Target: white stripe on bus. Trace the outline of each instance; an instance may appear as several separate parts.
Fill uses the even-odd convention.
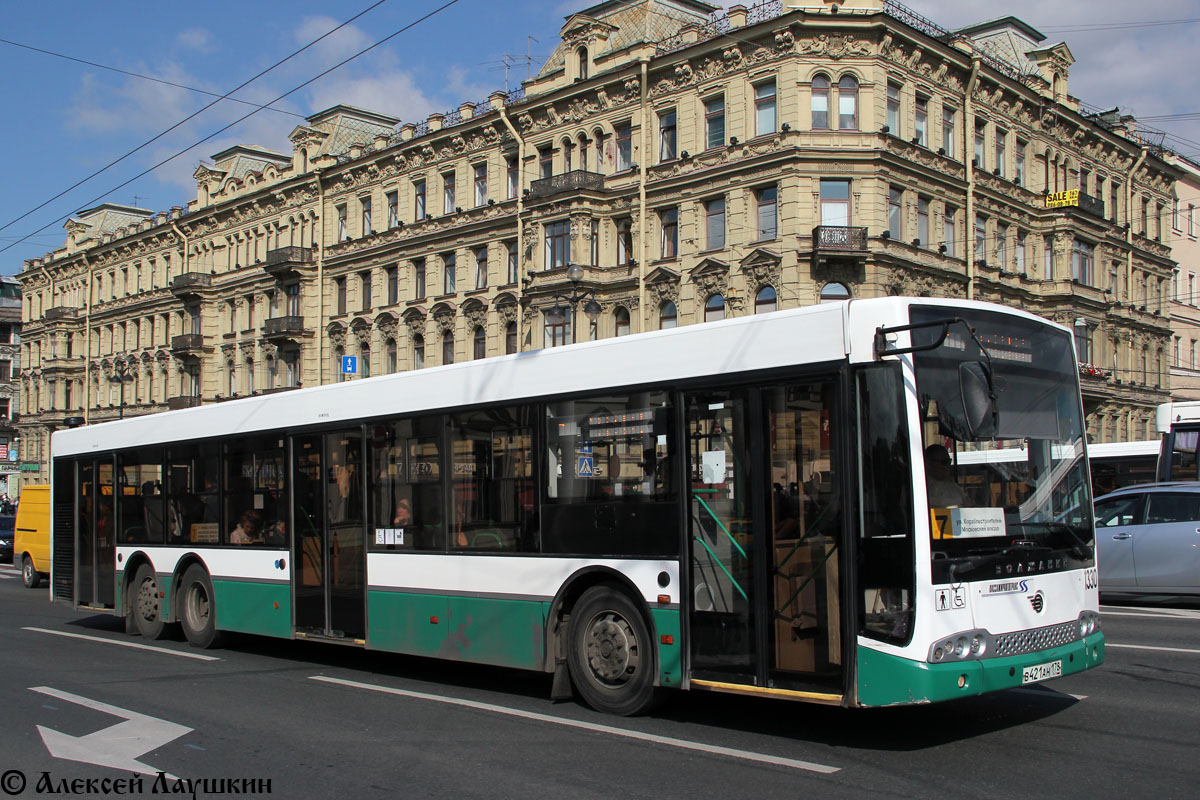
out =
[[[212,661],[222,660],[217,657],[189,652],[174,650],[137,643],[96,636],[91,636],[35,627],[23,627],[22,630],[45,633],[51,635],[109,644],[199,660]]]
[[[712,745],[600,724],[574,720],[476,701],[430,694],[324,676],[309,676],[314,680],[349,687],[474,709],[627,738],[688,750],[827,774],[838,772],[840,768],[810,762]]]

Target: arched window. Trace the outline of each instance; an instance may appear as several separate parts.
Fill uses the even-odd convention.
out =
[[[630,332],[630,316],[628,310],[623,307],[618,306],[614,311],[614,330],[617,337],[628,335]]]
[[[486,335],[483,326],[477,326],[474,331],[473,338],[473,358],[476,360],[486,358]]]
[[[858,83],[852,75],[846,74],[838,82],[838,117],[839,121],[838,128],[842,130],[858,130]]]
[[[454,363],[455,344],[453,332],[447,331],[443,334],[442,346],[442,364],[450,364]]]
[[[757,294],[755,300],[754,313],[757,314],[769,313],[777,310],[777,295],[775,290],[770,286],[764,286]]]
[[[811,128],[816,129],[829,129],[829,94],[830,82],[828,77],[822,73],[813,77],[811,83],[811,105],[812,119]]]
[[[368,345],[360,346],[358,370],[359,370],[359,375],[363,378],[371,377],[370,362],[371,353]]]
[[[422,335],[417,334],[413,338],[413,369],[422,369],[425,365],[425,343]]]
[[[398,370],[397,347],[395,339],[388,339],[386,345],[386,370],[388,374],[394,373]]]
[[[673,328],[677,326],[677,310],[675,302],[667,301],[660,307],[659,318],[659,328],[663,330]]]
[[[725,303],[723,298],[720,294],[709,297],[705,305],[705,322],[710,322],[724,319],[725,315]]]
[[[827,284],[822,288],[820,296],[820,302],[823,303],[840,301],[849,299],[851,295],[849,289],[843,284],[835,282]]]
[[[339,346],[334,349],[334,368],[337,382],[343,382],[345,379],[345,375],[342,369],[342,363],[345,352],[343,347]]]
[[[505,334],[505,350],[506,354],[515,354],[517,350],[518,339],[517,334],[517,325],[515,321],[507,323]]]
[[[588,52],[586,47],[581,47],[577,50],[578,64],[578,76],[579,80],[586,80],[589,75],[589,65]]]

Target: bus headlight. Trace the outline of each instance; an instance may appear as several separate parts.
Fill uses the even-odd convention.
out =
[[[989,649],[990,641],[990,636],[986,630],[972,630],[953,634],[946,638],[938,640],[930,648],[927,660],[932,663],[959,661],[980,658]]]
[[[1100,630],[1100,614],[1090,611],[1082,611],[1078,620],[1078,626],[1081,640],[1095,633]]]

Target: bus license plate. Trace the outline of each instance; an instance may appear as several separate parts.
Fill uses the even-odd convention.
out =
[[[1056,660],[1051,662],[1025,667],[1022,674],[1022,684],[1026,684],[1062,676],[1062,660]]]

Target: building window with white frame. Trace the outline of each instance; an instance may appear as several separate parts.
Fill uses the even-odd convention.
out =
[[[985,146],[987,127],[988,123],[984,120],[976,120],[975,126],[974,147],[974,166],[981,170],[986,170]]]
[[[903,235],[902,226],[902,202],[903,192],[900,187],[889,187],[888,206],[888,232],[890,237],[898,241],[902,240]]]
[[[725,144],[725,104],[724,95],[718,95],[704,100],[705,116],[705,139],[706,149],[721,147]]]
[[[952,258],[957,257],[956,250],[956,222],[957,210],[952,206],[947,203],[944,207],[943,218],[943,237],[942,245],[947,256]]]
[[[397,228],[399,224],[398,207],[398,193],[394,191],[386,193],[386,198],[388,213],[388,229]]]
[[[517,240],[513,239],[505,242],[507,284],[515,284],[518,282],[519,262]]]
[[[1026,256],[1027,250],[1027,236],[1026,232],[1022,230],[1018,230],[1015,244],[1016,272],[1021,275],[1027,275],[1027,270]]]
[[[851,224],[850,189],[850,181],[838,179],[821,179],[820,184],[820,226],[839,227],[847,227]]]
[[[453,251],[442,254],[443,274],[443,294],[446,295],[454,294],[457,290],[456,271],[456,254]]]
[[[997,265],[1002,272],[1008,270],[1008,252],[1007,247],[1009,232],[1009,225],[1002,223],[998,223],[996,230],[996,239],[995,250]]]
[[[372,205],[370,196],[360,198],[361,216],[361,230],[364,237],[373,233],[372,214]]]
[[[1015,146],[1015,163],[1014,180],[1019,185],[1024,185],[1025,181],[1026,158],[1027,143],[1018,139]]]
[[[456,202],[456,173],[452,170],[441,175],[444,191],[444,207],[443,212],[448,215],[455,213],[457,207]]]
[[[756,135],[760,136],[774,133],[777,129],[777,96],[776,83],[774,79],[754,85],[755,105]]]
[[[342,204],[335,207],[337,223],[337,241],[340,242],[347,240],[349,238],[347,228],[347,210],[346,205]]]
[[[1094,245],[1077,239],[1073,242],[1072,257],[1072,280],[1085,285],[1092,285],[1093,277]]]
[[[886,89],[886,123],[891,135],[899,137],[901,133],[900,123],[901,115],[901,94],[902,88],[899,84],[888,81]]]
[[[997,127],[995,134],[995,157],[994,170],[995,174],[1004,177],[1006,170],[1006,155],[1007,157],[1006,144],[1007,132]]]
[[[488,188],[487,163],[474,164],[473,170],[474,174],[474,202],[475,206],[482,206],[486,204],[488,200]]]
[[[717,250],[725,247],[725,213],[726,205],[724,197],[710,199],[705,204],[706,233],[705,246],[707,250]]]
[[[672,207],[659,211],[659,218],[661,237],[661,258],[666,259],[676,258],[678,254],[678,208]]]
[[[413,183],[414,197],[414,219],[419,222],[427,218],[427,202],[426,180],[418,180]]]
[[[923,147],[928,147],[928,108],[929,98],[919,95],[916,97],[915,110],[915,135],[916,143]]]
[[[982,263],[986,261],[986,233],[987,217],[976,213],[974,224],[974,238],[975,242],[974,253],[974,258],[977,263]]]
[[[545,226],[545,269],[549,270],[567,266],[569,262],[570,234],[570,224],[568,220],[562,220],[550,223]]]
[[[620,172],[631,169],[633,165],[632,156],[632,127],[628,122],[615,127],[616,139],[616,171]]]
[[[846,74],[838,81],[838,126],[840,130],[859,130],[858,111],[858,82],[852,75]]]
[[[955,148],[956,110],[950,106],[942,105],[942,149],[945,155],[951,158],[955,158]]]
[[[830,78],[824,74],[817,74],[811,79],[810,90],[811,128],[815,130],[829,130],[829,112]]]
[[[666,301],[660,306],[659,313],[659,329],[663,330],[670,329],[677,327],[677,311],[676,304],[671,301]]]
[[[413,260],[413,274],[414,300],[420,300],[426,298],[427,288],[426,284],[427,270],[427,263],[425,257],[420,257]]]
[[[775,185],[755,189],[756,215],[756,241],[760,242],[772,240],[778,238],[778,190]]]
[[[917,242],[918,246],[929,248],[930,244],[930,199],[926,197],[918,197],[917,210]]]
[[[671,161],[677,158],[677,117],[675,108],[660,111],[658,115],[659,137],[659,162]]]
[[[519,172],[518,159],[514,156],[510,156],[506,158],[506,176],[507,198],[511,199],[516,197],[519,189]]]

